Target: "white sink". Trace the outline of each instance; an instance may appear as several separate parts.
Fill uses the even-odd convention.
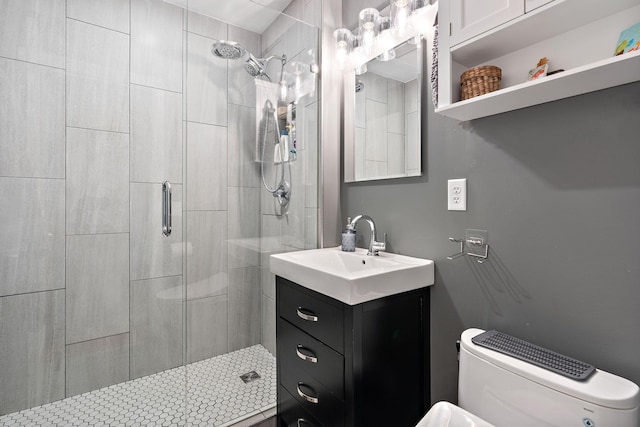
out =
[[[493,425],[472,414],[457,406],[445,401],[442,401],[435,404],[424,417],[415,427],[494,427]]]
[[[348,304],[352,305],[432,285],[434,281],[434,261],[384,252],[379,252],[379,256],[368,256],[366,249],[357,248],[355,252],[344,252],[338,247],[284,253],[270,256],[271,272],[313,290]]]

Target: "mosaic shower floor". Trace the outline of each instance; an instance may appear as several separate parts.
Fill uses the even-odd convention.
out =
[[[79,426],[203,426],[228,427],[276,406],[276,360],[261,344],[141,378],[129,381],[0,417],[0,427],[11,426],[49,426],[70,427]],[[244,376],[245,381],[240,376],[252,372],[258,373]]]

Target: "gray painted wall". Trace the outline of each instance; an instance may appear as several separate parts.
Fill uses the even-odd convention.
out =
[[[640,384],[640,308],[640,259],[637,242],[640,238],[640,82],[465,123],[438,116],[430,109],[423,117],[427,122],[423,148],[424,177],[341,185],[342,217],[365,213],[372,216],[381,232],[388,232],[388,251],[431,259],[436,261],[436,284],[432,288],[431,314],[432,400],[457,400],[457,367],[455,341],[466,327],[497,329],[588,362]],[[463,236],[467,228],[489,230],[490,260],[482,265],[468,259],[446,260],[457,249],[446,238]],[[446,180],[454,178],[468,178],[468,211],[461,212],[446,211]],[[343,18],[346,23],[354,20],[345,14],[360,9],[351,0]],[[368,245],[368,236],[358,246]]]

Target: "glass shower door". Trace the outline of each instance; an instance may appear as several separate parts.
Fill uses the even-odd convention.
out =
[[[214,425],[229,425],[248,416],[261,416],[275,411],[276,376],[275,351],[275,281],[269,270],[269,254],[317,246],[317,197],[318,101],[315,89],[317,82],[312,70],[317,70],[318,28],[286,15],[295,12],[319,18],[320,1],[293,1],[284,13],[264,8],[257,14],[265,19],[258,28],[235,16],[218,16],[219,10],[189,11],[185,31],[185,164],[184,199],[185,252],[185,355],[187,378],[187,421],[208,419]],[[262,83],[268,86],[274,113],[282,115],[282,128],[291,131],[297,122],[299,151],[284,163],[274,166],[275,141],[280,139],[269,127],[270,138],[265,147],[260,128],[265,101],[259,94]],[[274,167],[285,169],[286,180],[290,185],[289,203],[283,207],[274,196],[263,187],[263,170],[269,186],[273,186]],[[212,52],[217,46],[230,52]]]

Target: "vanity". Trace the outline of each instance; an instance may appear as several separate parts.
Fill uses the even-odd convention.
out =
[[[278,426],[322,427],[375,426],[413,427],[430,407],[429,337],[429,287],[434,281],[433,261],[380,252],[380,256],[367,256],[365,249],[357,249],[355,253],[342,252],[339,248],[329,248],[271,255],[271,271],[276,274],[277,321],[276,332],[278,390]]]

